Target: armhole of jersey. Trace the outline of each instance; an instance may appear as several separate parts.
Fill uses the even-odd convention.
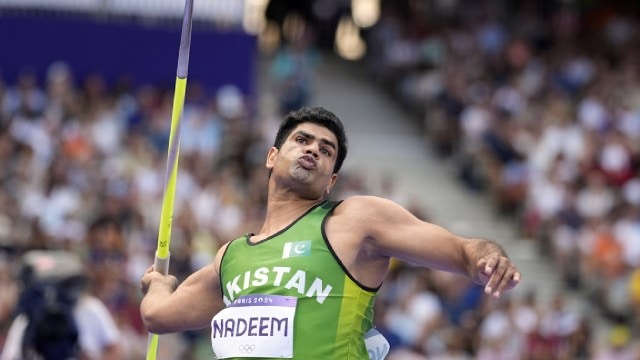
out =
[[[224,287],[222,279],[222,269],[225,258],[229,250],[229,249],[233,242],[239,239],[240,239],[244,238],[242,237],[235,239],[228,242],[221,257],[218,269],[217,268],[220,287],[221,294],[224,300],[225,293],[224,295]]]
[[[335,260],[339,265],[347,276],[359,287],[363,290],[370,292],[375,293],[379,290],[382,284],[377,287],[373,288],[364,285],[357,280],[352,275],[347,269],[339,258],[328,240],[328,237],[325,230],[326,222],[332,214],[337,207],[342,203],[342,199],[341,201],[332,202],[332,207],[325,216],[321,224],[321,231],[324,242],[327,247]]]

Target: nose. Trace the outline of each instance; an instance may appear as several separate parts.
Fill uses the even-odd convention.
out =
[[[309,154],[315,157],[316,158],[318,157],[319,151],[316,144],[311,143],[313,144],[309,144],[306,148],[304,153]]]

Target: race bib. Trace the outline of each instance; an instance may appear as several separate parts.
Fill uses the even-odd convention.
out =
[[[375,328],[371,328],[365,335],[365,344],[370,360],[382,360],[386,357],[390,350],[390,346],[388,342],[384,336]]]
[[[293,344],[294,322],[297,298],[288,296],[268,295],[246,295],[234,300],[230,305],[221,311],[212,319],[211,326],[212,330],[211,335],[212,348],[217,359],[222,359],[234,357],[256,357],[293,358]]]

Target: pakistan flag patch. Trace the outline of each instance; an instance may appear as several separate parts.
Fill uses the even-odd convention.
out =
[[[283,247],[282,259],[290,258],[293,257],[297,257],[310,256],[311,252],[311,240],[306,240],[302,241],[289,242],[285,243]]]

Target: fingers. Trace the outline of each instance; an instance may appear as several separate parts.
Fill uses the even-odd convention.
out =
[[[496,254],[480,259],[477,264],[480,279],[485,285],[484,291],[487,294],[497,298],[504,292],[513,288],[520,283],[522,277],[515,267],[507,257],[498,255]]]
[[[178,287],[179,283],[176,277],[172,275],[165,275],[160,273],[156,271],[152,264],[145,272],[142,277],[140,281],[140,288],[143,294],[147,293],[152,284],[159,284],[153,286],[160,286],[165,288],[172,292]]]
[[[148,290],[150,284],[150,280],[146,274],[150,273],[147,271],[140,281],[140,289],[143,294],[146,294]]]
[[[155,271],[155,267],[156,266],[152,265],[151,266],[147,268],[140,281],[140,288],[143,294],[146,294],[152,281],[157,277],[157,272]]]

